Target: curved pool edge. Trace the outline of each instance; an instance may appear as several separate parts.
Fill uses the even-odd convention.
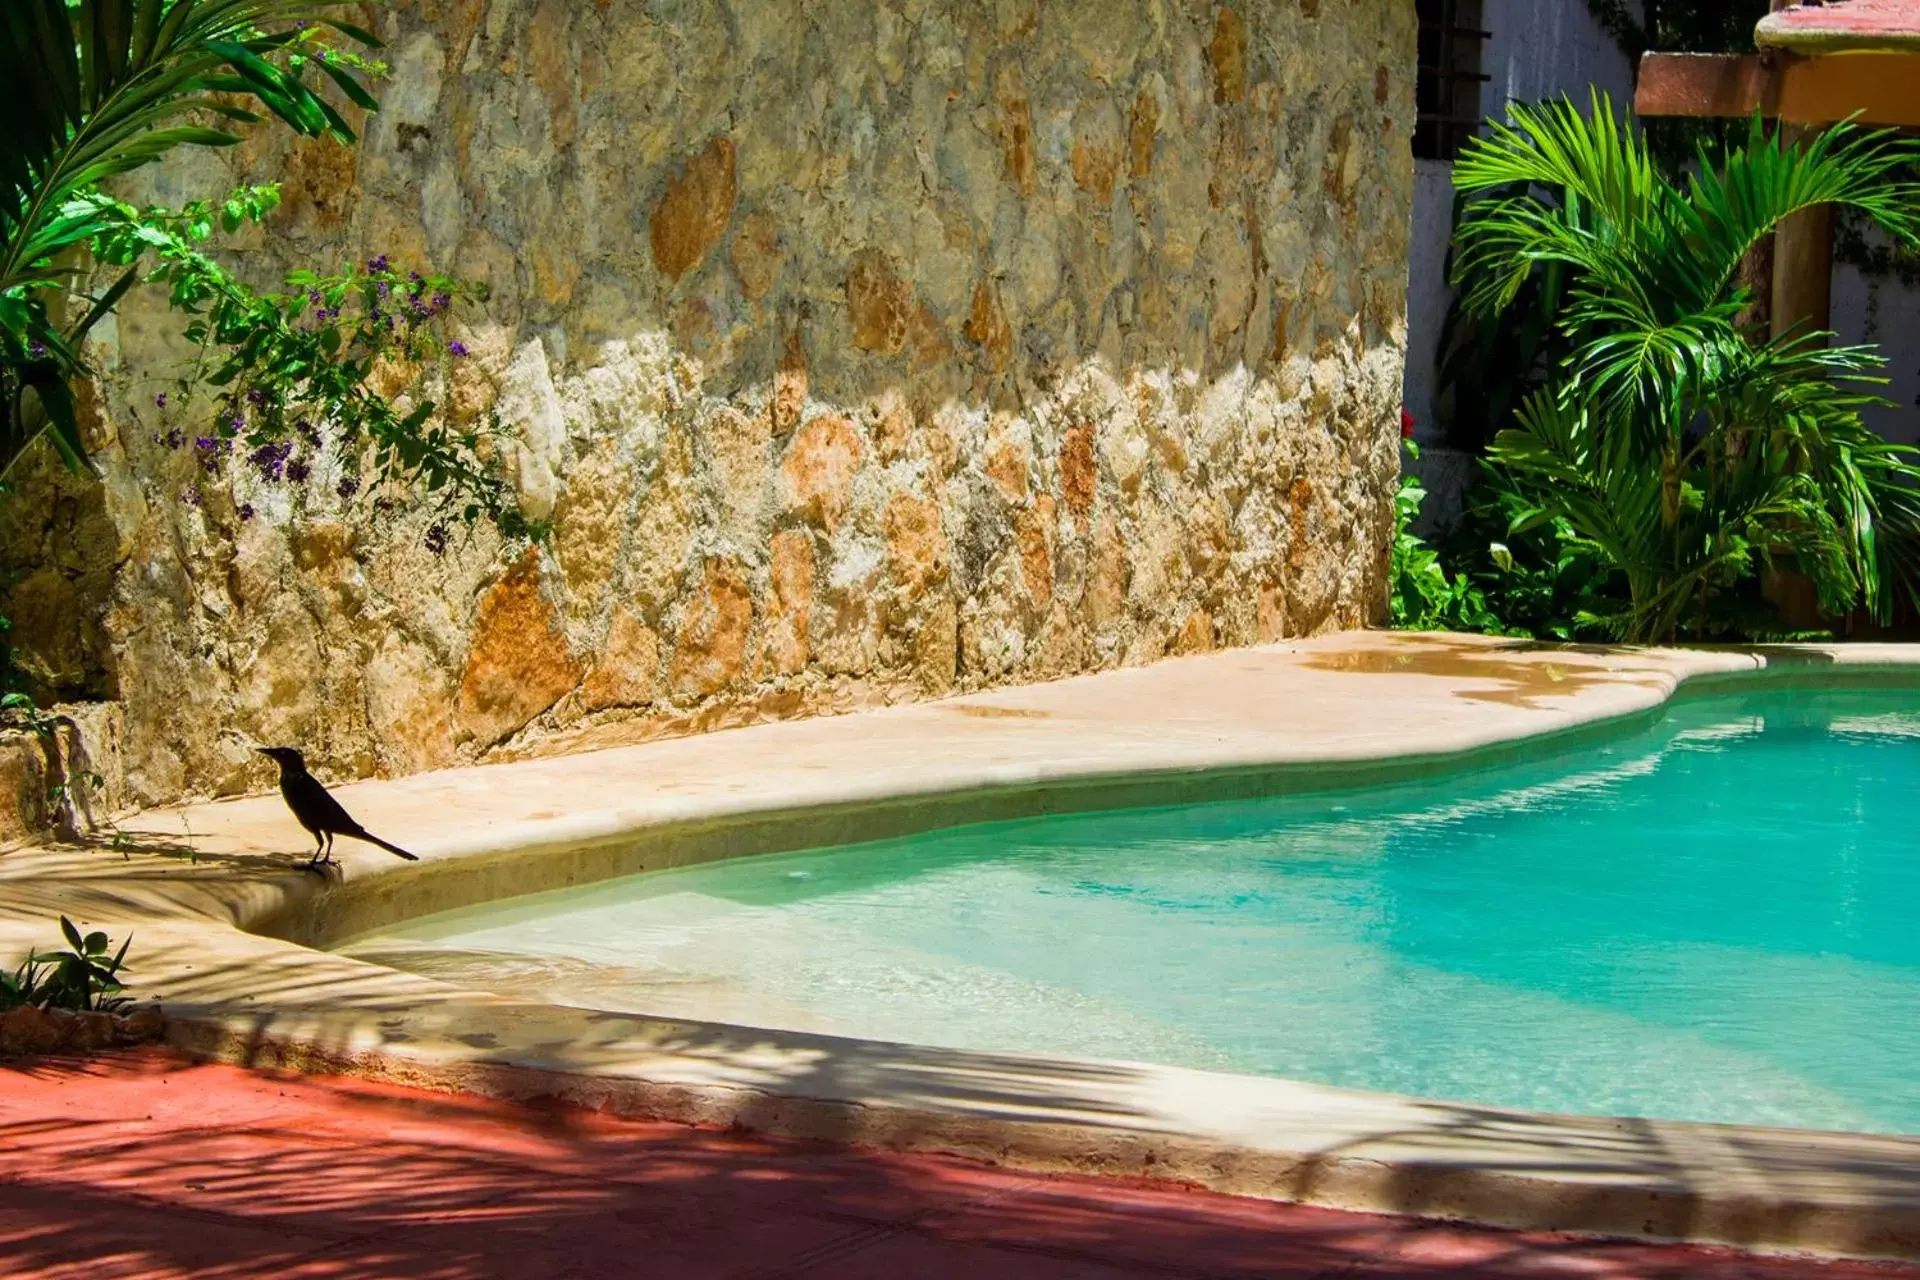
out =
[[[1400,1214],[1510,1228],[1721,1245],[1761,1253],[1920,1261],[1920,1139],[1605,1117],[1569,1117],[1366,1093],[1294,1081],[1095,1060],[980,1053],[781,1031],[509,1004],[483,1011],[443,1008],[440,1030],[408,1043],[366,1034],[366,1023],[310,1011],[287,1026],[221,1009],[182,1010],[170,1038],[196,1055],[245,1064],[350,1074],[439,1091],[583,1106],[627,1117],[665,1120],[875,1149],[955,1156],[1018,1170],[1141,1179],[1343,1210]]]
[[[249,917],[241,927],[311,947],[330,948],[410,919],[493,901],[720,860],[887,840],[960,826],[1109,810],[1139,809],[1399,786],[1571,754],[1643,729],[1665,716],[1676,701],[1783,683],[1808,688],[1897,686],[1920,688],[1920,645],[1904,661],[1863,654],[1817,664],[1803,660],[1816,650],[1787,647],[1762,655],[1752,648],[1682,651],[1702,665],[1638,684],[1616,705],[1557,715],[1523,736],[1462,732],[1450,743],[1416,742],[1394,753],[1275,753],[1267,743],[1250,750],[1227,745],[1173,762],[1057,759],[1033,768],[965,768],[929,772],[909,785],[825,786],[803,796],[760,796],[743,803],[709,803],[693,813],[668,812],[642,822],[585,818],[560,831],[500,832],[458,850],[457,877],[442,870],[399,868]]]
[[[268,858],[276,800],[198,807],[182,818],[214,844],[202,863],[75,868],[72,854],[39,850],[0,919],[0,950],[15,941],[24,911],[66,910],[88,922],[137,928],[143,986],[166,1000],[181,1047],[232,1060],[350,1071],[414,1084],[515,1098],[554,1097],[635,1115],[729,1125],[876,1147],[957,1154],[1014,1166],[1167,1179],[1239,1194],[1520,1227],[1710,1242],[1750,1249],[1920,1261],[1920,1139],[1536,1114],[1145,1065],[988,1054],[568,1009],[469,992],[290,944],[463,903],[625,873],[615,848],[678,838],[687,861],[897,834],[1073,799],[1144,802],[1142,776],[1223,799],[1222,782],[1400,771],[1401,780],[1557,749],[1655,715],[1677,694],[1784,675],[1805,682],[1920,678],[1920,649],[1900,646],[1756,651],[1510,651],[1477,639],[1367,635],[1265,651],[1248,651],[878,713],[612,752],[349,789],[353,809],[376,831],[405,834],[407,814],[460,797],[474,807],[419,848],[427,861],[403,868],[366,853],[349,860],[350,891],[326,891]],[[689,799],[665,797],[535,823],[528,806],[565,772],[645,769],[656,784],[667,758],[698,770],[753,733],[777,748],[838,743],[848,752],[822,775],[755,789],[751,767]],[[1128,732],[1063,737],[1050,731],[1076,713],[1083,730],[1114,685],[1130,695],[1197,692],[1213,704],[1181,707],[1181,733],[1122,705],[1110,718]],[[1373,734],[1247,733],[1247,718],[1320,699],[1328,722],[1377,704]],[[887,772],[903,744],[979,722],[965,707],[991,706],[988,735],[950,733],[973,753],[951,766]],[[1560,664],[1572,675],[1514,679],[1525,699],[1449,710],[1501,680],[1476,668]],[[1417,659],[1437,644],[1471,659],[1467,675],[1425,672]],[[878,736],[880,753],[862,774],[857,741]]]

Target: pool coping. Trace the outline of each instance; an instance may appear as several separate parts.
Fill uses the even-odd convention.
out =
[[[398,864],[373,851],[348,853],[344,886],[289,870],[287,822],[274,796],[187,807],[128,822],[139,849],[26,848],[0,857],[0,955],[23,954],[55,912],[134,936],[139,990],[162,998],[181,1047],[231,1060],[337,1071],[518,1099],[553,1097],[632,1115],[729,1125],[865,1146],[962,1155],[1020,1168],[1157,1178],[1240,1194],[1509,1226],[1725,1244],[1755,1250],[1920,1260],[1920,1138],[1599,1117],[1564,1117],[1145,1064],[953,1050],[799,1032],[576,1009],[473,992],[303,947],[432,910],[669,865],[1036,813],[1391,779],[1406,781],[1563,747],[1658,716],[1671,697],[1736,680],[1920,680],[1920,645],[1681,650],[1514,647],[1478,638],[1357,633],[855,715],[341,788],[350,808],[373,829],[416,846],[423,863]],[[569,786],[597,801],[622,780],[632,788],[604,803],[561,805]],[[191,830],[196,862],[166,847]]]

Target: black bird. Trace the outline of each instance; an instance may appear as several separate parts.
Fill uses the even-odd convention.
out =
[[[366,831],[308,770],[301,752],[293,747],[256,747],[257,751],[275,760],[280,769],[279,785],[283,798],[295,817],[316,838],[316,853],[307,866],[315,868],[332,862],[332,846],[335,835],[349,836],[375,845],[406,860],[415,861],[417,856]]]

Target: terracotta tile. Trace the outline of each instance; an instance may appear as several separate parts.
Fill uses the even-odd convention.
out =
[[[1134,1268],[1113,1266],[1091,1258],[1054,1255],[979,1245],[967,1245],[915,1235],[892,1236],[848,1255],[818,1259],[798,1269],[763,1273],[766,1280],[797,1278],[812,1280],[941,1280],[1140,1280],[1144,1273]]]
[[[0,1274],[15,1280],[50,1280],[54,1277],[95,1280],[123,1277],[158,1280],[189,1276],[202,1277],[281,1274],[303,1256],[337,1244],[340,1238],[325,1233],[291,1231],[280,1225],[142,1205],[74,1185],[47,1187],[0,1184]]]

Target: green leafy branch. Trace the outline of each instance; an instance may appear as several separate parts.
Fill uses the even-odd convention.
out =
[[[498,429],[457,429],[436,418],[437,403],[424,397],[411,404],[376,393],[368,381],[382,365],[408,371],[414,384],[431,368],[447,381],[453,364],[469,353],[448,327],[457,306],[486,299],[485,286],[442,275],[405,271],[383,255],[357,266],[325,274],[304,269],[289,275],[285,292],[255,292],[200,248],[216,222],[227,229],[269,214],[279,198],[271,187],[239,189],[217,207],[205,202],[177,210],[141,209],[98,195],[87,197],[102,228],[90,246],[102,264],[155,263],[142,279],[167,290],[170,305],[189,318],[183,335],[198,348],[198,358],[155,403],[171,420],[189,416],[198,396],[211,398],[207,413],[191,442],[201,466],[211,474],[236,457],[270,482],[304,482],[324,437],[352,465],[364,450],[382,483],[427,493],[442,520],[491,521],[509,538],[539,538],[545,528],[520,512],[512,487],[498,469]],[[343,479],[342,498],[362,496],[358,477]],[[176,428],[161,437],[178,448],[187,447],[188,434]],[[437,524],[429,545],[445,546],[444,526]]]

